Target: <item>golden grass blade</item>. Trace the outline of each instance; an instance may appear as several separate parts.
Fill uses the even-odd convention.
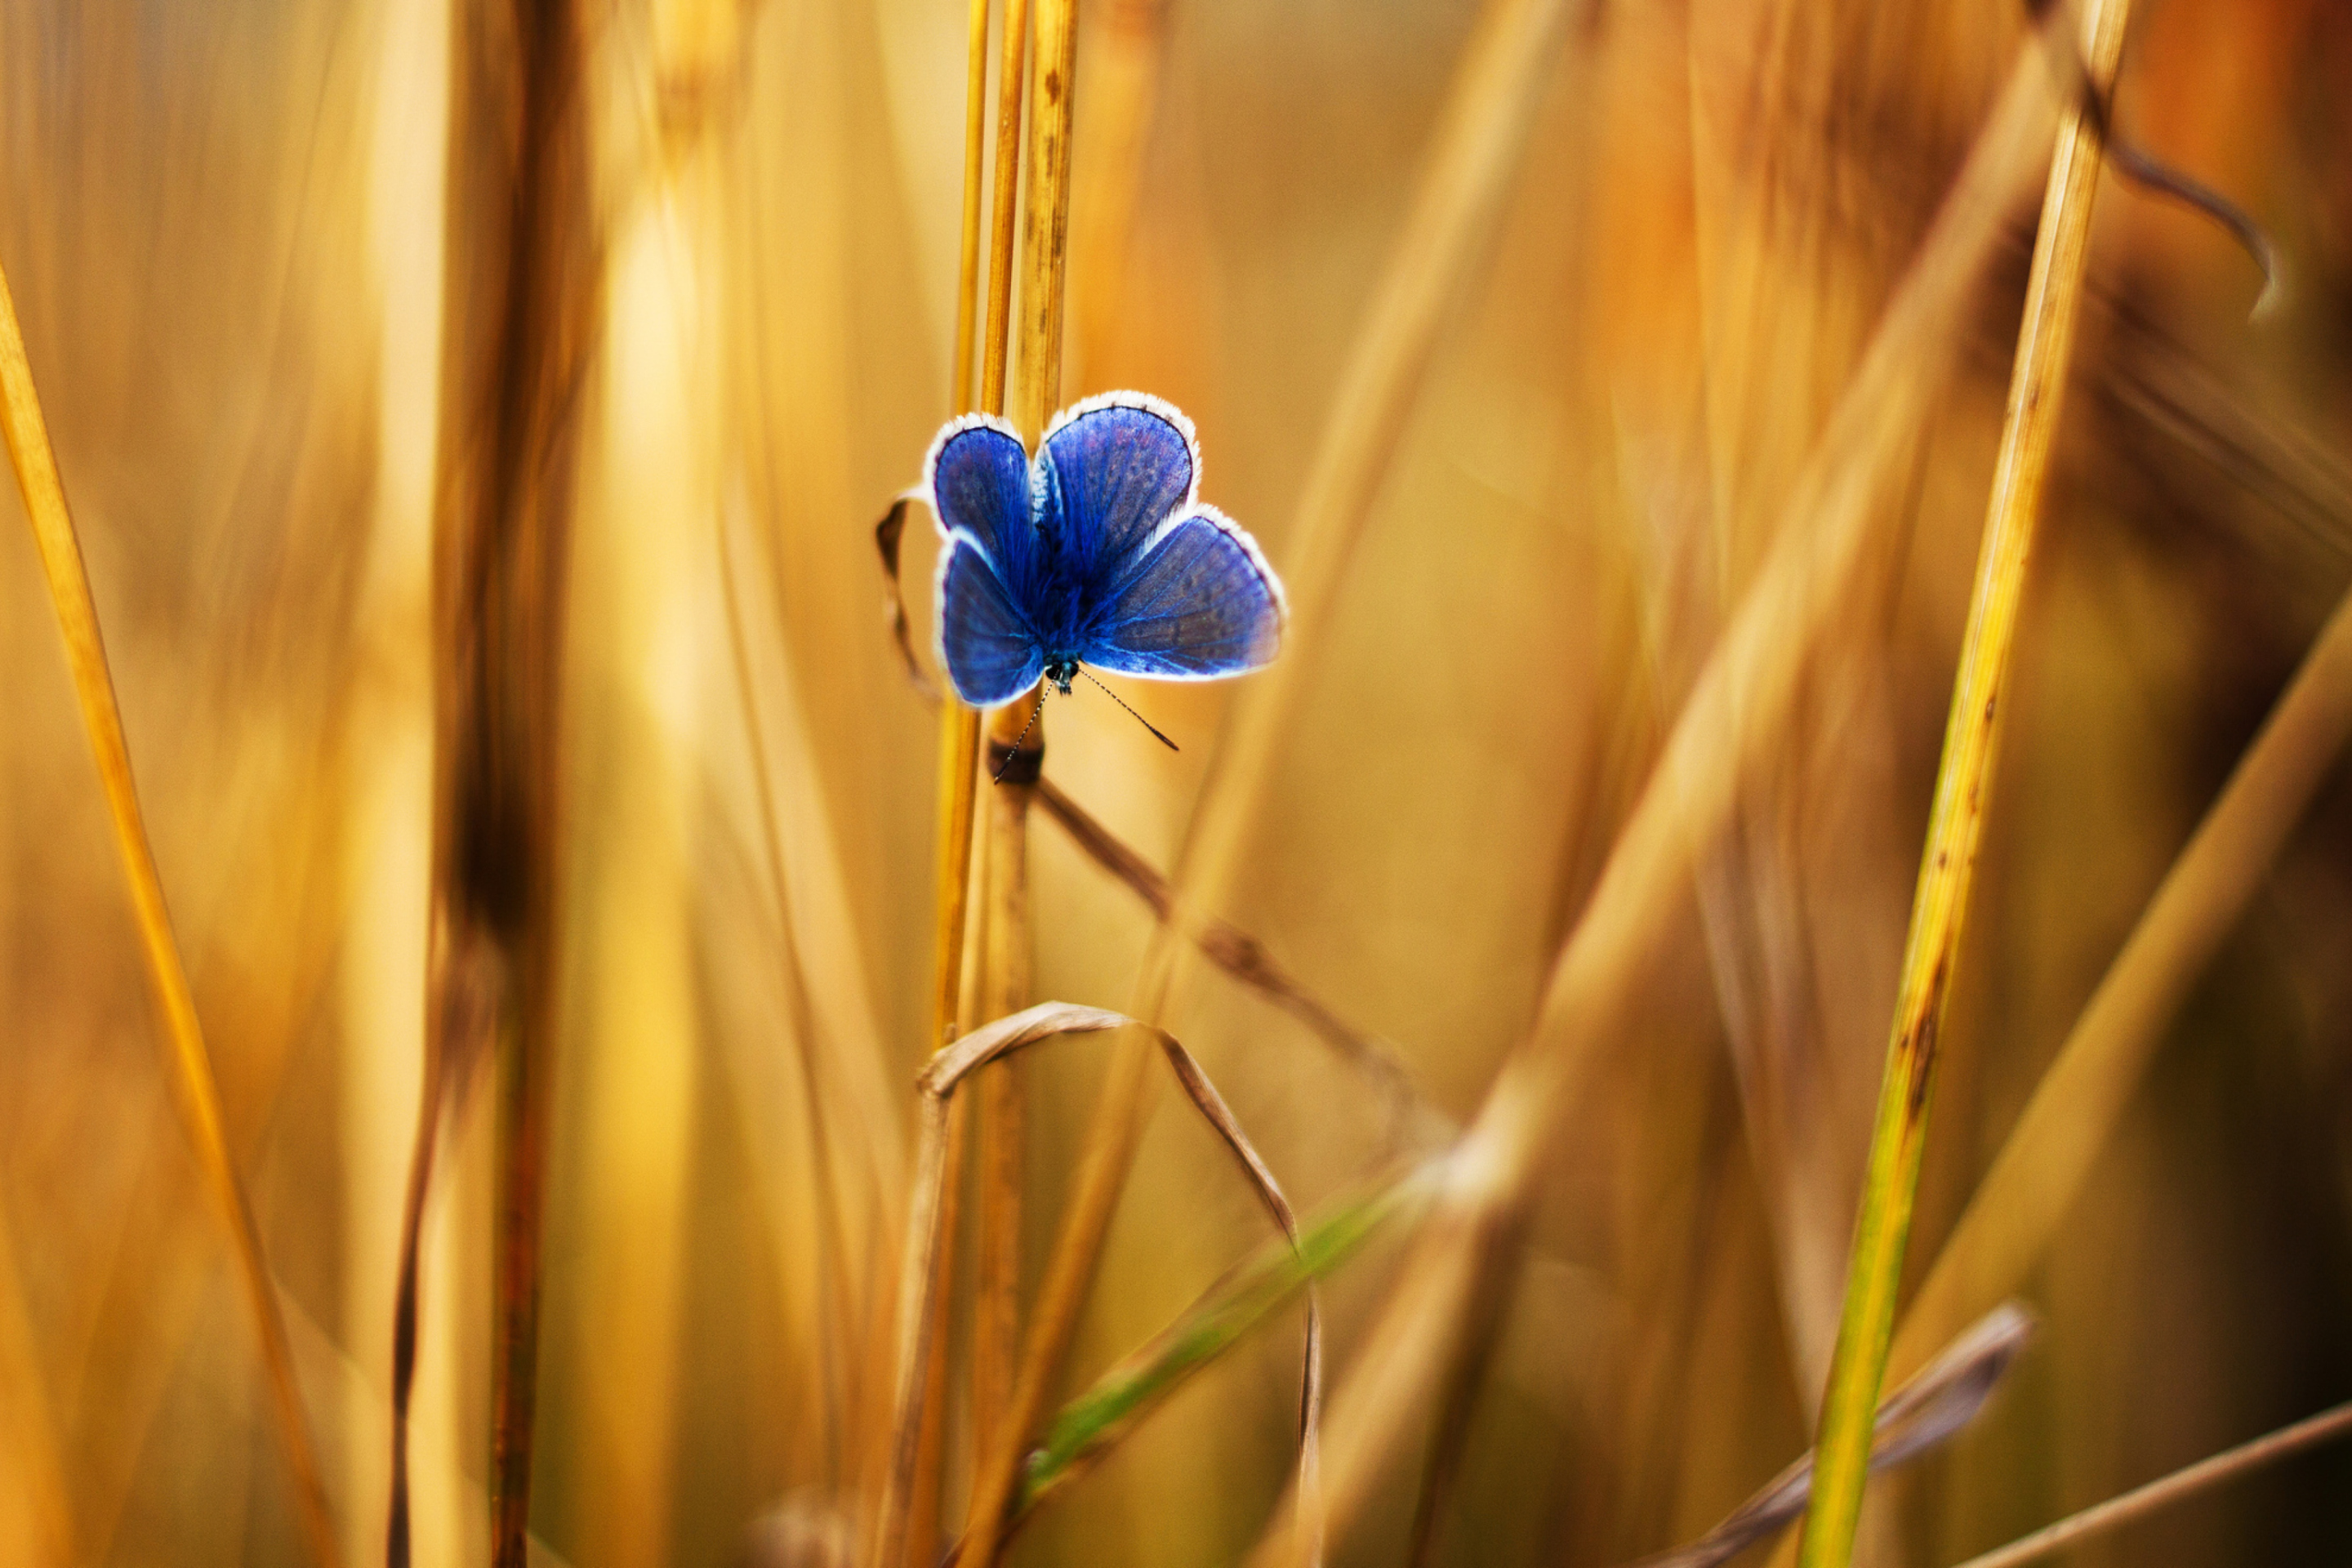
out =
[[[1069,180],[1068,156],[1076,30],[1076,11],[1049,0],[1039,11],[1030,71],[1030,121],[1020,255],[1024,268],[1014,421],[1034,447],[1058,398]],[[1018,1443],[1012,1423],[1019,1346],[1024,1101],[1020,1079],[1010,1063],[982,1078],[977,1104],[977,1194],[972,1397],[975,1453],[984,1456]],[[1007,704],[990,720],[982,763],[992,780],[985,860],[987,897],[978,918],[985,931],[980,966],[979,1016],[1002,1016],[1026,1004],[1031,960],[1027,888],[1027,820],[1045,743],[1041,705]],[[1018,38],[1009,12],[1004,52],[1007,109],[999,128],[999,201],[1009,202],[1013,184],[1012,148],[1017,147]],[[1003,366],[999,356],[991,389],[1002,403]],[[992,326],[989,347],[1000,355],[1010,346]],[[997,252],[1009,264],[1009,245]]]
[[[1296,1255],[1301,1240],[1299,1226],[1278,1184],[1213,1086],[1187,1051],[1171,1037],[1161,1036],[1161,1047],[1187,1096],[1249,1173],[1256,1193]],[[1297,1531],[1309,1542],[1309,1559],[1320,1563],[1325,1529],[1319,1478],[1319,1435],[1323,1379],[1323,1345],[1320,1307],[1309,1271],[1306,1282],[1306,1335],[1300,1401],[1300,1449],[1297,1491],[1300,1517]]]
[[[1568,7],[1563,0],[1495,0],[1468,47],[1367,326],[1350,360],[1311,468],[1286,572],[1291,657],[1275,666],[1242,700],[1228,743],[1199,808],[1176,903],[1213,909],[1222,902],[1247,835],[1255,789],[1266,773],[1327,614],[1436,341],[1440,321],[1492,233]],[[1148,1108],[1149,1058],[1139,1044],[1120,1043],[1097,1104],[1077,1188],[1051,1255],[1024,1354],[1014,1426],[1034,1427],[1067,1351]],[[997,1524],[1013,1490],[1021,1448],[1014,1443],[984,1457],[968,1533],[971,1568],[992,1568]],[[1163,1014],[1186,943],[1171,939],[1191,921],[1164,921],[1147,956],[1139,1012],[1149,1020]],[[1035,323],[1058,347],[1058,326]]]
[[[726,520],[721,515],[716,530],[723,607],[754,788],[765,868],[778,913],[782,979],[794,1037],[794,1057],[809,1119],[811,1174],[819,1213],[817,1266],[837,1330],[846,1340],[856,1331],[856,1293],[848,1276],[849,1245],[841,1229],[845,1209],[835,1173],[826,1097],[817,1062],[817,1028],[793,928],[793,902],[784,868],[779,814],[762,730]],[[846,1357],[827,1355],[821,1369],[826,1454],[836,1484],[848,1445],[848,1397],[844,1385]]]
[[[2042,59],[2023,53],[1789,500],[1770,554],[1696,682],[1578,921],[1557,958],[1530,1037],[1507,1063],[1465,1137],[1461,1176],[1443,1197],[1326,1421],[1325,1484],[1336,1529],[1361,1508],[1477,1300],[1499,1288],[1517,1261],[1511,1241],[1552,1131],[1587,1084],[1602,1051],[1633,1026],[1636,994],[1685,907],[1696,848],[1721,829],[1755,761],[1780,739],[1805,668],[1864,568],[1874,521],[1959,349],[1971,290],[1998,247],[2010,203],[2045,147],[2051,109]],[[1262,1566],[1292,1561],[1292,1544],[1277,1524],[1251,1559]]]
[[[965,132],[956,319],[950,406],[959,413],[976,406],[976,334],[979,326],[985,149],[987,121],[988,37],[991,0],[968,0]]]
[[[174,1097],[210,1198],[226,1224],[243,1291],[257,1327],[278,1432],[293,1479],[297,1510],[310,1556],[320,1564],[332,1564],[339,1555],[320,1465],[295,1373],[284,1320],[246,1191],[228,1146],[219,1094],[141,811],[125,735],[89,584],[5,274],[0,274],[0,422],[26,508],[124,869],[147,967],[171,1050]]]
[[[1992,777],[2001,694],[2082,297],[2092,205],[2101,169],[2101,137],[2077,101],[2063,113],[2029,280],[2009,405],[1898,989],[1895,1014],[1848,1272],[1847,1292],[1817,1440],[1820,1471],[1798,1557],[1804,1568],[1843,1568],[1851,1555],[1868,1464],[1870,1425],[1884,1372],[1923,1152],[1937,1052]],[[2129,0],[2094,0],[2084,20],[2084,47],[2098,83],[2111,81],[2120,54]]]
[[[1880,1403],[1874,1420],[1870,1468],[1874,1472],[1902,1464],[1944,1443],[1972,1423],[2033,1334],[2035,1321],[2017,1304],[2003,1303],[1952,1343],[1933,1363]],[[1805,1508],[1811,1489],[1814,1455],[1809,1450],[1704,1536],[1684,1547],[1640,1560],[1633,1568],[1714,1568],[1796,1520]]]
[[[921,1094],[915,1170],[903,1241],[896,1333],[898,1378],[891,1451],[883,1492],[885,1506],[877,1531],[877,1561],[899,1563],[916,1542],[903,1500],[915,1496],[928,1412],[939,1396],[928,1388],[935,1338],[944,1331],[946,1268],[952,1235],[950,1201],[958,1141],[950,1136],[950,1096],[961,1079],[989,1061],[1056,1033],[1114,1030],[1128,1021],[1118,1014],[1049,1002],[973,1031],[941,1050],[918,1081]]]
[[[1042,1417],[1052,1380],[1032,1345],[1013,1371],[1018,1328],[1020,1168],[1018,1089],[1003,1072],[982,1101],[980,1265],[982,1276],[975,1325],[975,1411],[981,1434],[971,1505],[966,1526],[970,1563],[992,1563],[997,1532],[1012,1495],[1027,1436]],[[1042,0],[1035,13],[1020,240],[1019,363],[1011,416],[1032,445],[1041,438],[1059,390],[1077,22],[1076,0]],[[990,1005],[1018,1000],[1025,970],[1025,825],[1034,770],[1045,744],[1042,727],[1026,727],[1024,741],[1004,727],[1023,716],[1007,708],[992,731],[992,774],[1009,772],[993,759],[1000,747],[1020,751],[1012,765],[1028,775],[992,807],[988,962],[982,984]],[[992,297],[988,390],[1001,392],[1004,352]],[[999,200],[1005,201],[1010,182],[1009,113],[999,121]],[[1010,0],[1004,58],[1015,58],[1014,22],[1024,0]],[[1050,1280],[1040,1321],[1057,1309]],[[1010,255],[994,258],[1009,277]],[[992,269],[992,295],[1001,272]]]
[[[1007,0],[1003,20],[997,106],[997,154],[990,210],[984,345],[975,388],[973,322],[983,315],[979,299],[990,0],[971,0],[967,28],[967,91],[959,289],[950,407],[1000,412],[1003,404],[1020,138],[1028,0]],[[926,1261],[937,1277],[926,1308],[938,1316],[914,1333],[901,1313],[899,1353],[919,1349],[924,1360],[919,1370],[900,1363],[891,1415],[890,1458],[885,1468],[874,1536],[875,1560],[885,1568],[898,1568],[911,1544],[935,1536],[945,1402],[949,1256]],[[971,1015],[963,993],[967,944],[974,920],[971,891],[974,874],[976,802],[982,716],[950,696],[940,708],[938,752],[932,1048],[940,1048],[962,1033]],[[897,588],[897,545],[906,515],[902,498],[876,533],[890,576],[899,646],[915,669]],[[955,1232],[953,1188],[942,1196],[945,1213],[932,1216],[946,1236]],[[950,1170],[961,1166],[961,1127],[951,1142]],[[901,1273],[899,1289],[909,1289],[911,1277]]]
[[[2352,1403],[2346,1403],[2268,1435],[2204,1459],[2109,1500],[2079,1512],[2008,1545],[1967,1560],[1959,1568],[2014,1568],[2122,1527],[2234,1478],[2352,1432]]]
[[[1013,1397],[1019,1352],[1023,1176],[1025,1162],[1025,1093],[1016,1063],[1007,1062],[982,1075],[977,1087],[973,1308],[971,1388],[974,1452],[983,1454],[1010,1438],[1003,1428]],[[988,793],[983,898],[977,922],[982,930],[975,1017],[1006,1016],[1027,1005],[1033,956],[1028,889],[1028,815],[1045,742],[1041,727],[1024,719],[1024,703],[1000,708],[990,719],[982,763],[992,782]]]
[[[2021,1279],[2040,1257],[2081,1190],[2189,989],[2238,923],[2352,731],[2352,597],[2332,615],[2292,681],[2161,884],[2040,1083],[1907,1310],[1889,1359],[1898,1369],[1916,1359],[1919,1345],[1984,1294]]]

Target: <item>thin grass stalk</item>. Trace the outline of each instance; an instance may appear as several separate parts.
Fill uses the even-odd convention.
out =
[[[2347,595],[2330,618],[2279,701],[2166,877],[2038,1086],[1904,1316],[1889,1360],[1897,1375],[1919,1358],[1919,1346],[1966,1310],[1966,1302],[2013,1287],[2037,1261],[2078,1194],[2189,988],[2236,926],[2352,732],[2352,595]]]
[[[1410,1071],[1391,1046],[1349,1026],[1277,963],[1260,940],[1226,921],[1202,917],[1183,932],[1213,963],[1298,1020],[1378,1090],[1384,1104],[1389,1141],[1394,1149],[1446,1142],[1455,1130],[1444,1113],[1425,1099]],[[1174,890],[1167,878],[1049,778],[1039,779],[1036,801],[1088,858],[1140,898],[1160,922],[1178,918]]]
[[[320,1564],[334,1564],[339,1553],[321,1471],[294,1369],[286,1325],[251,1206],[229,1146],[219,1093],[141,809],[121,718],[88,574],[29,365],[11,289],[0,272],[0,422],[21,492],[128,884],[142,952],[168,1042],[175,1101],[208,1194],[226,1226],[238,1277],[257,1329],[275,1426],[293,1480],[297,1513],[310,1556]]]
[[[1032,444],[1041,437],[1059,389],[1077,21],[1076,0],[1042,0],[1035,13],[1024,185],[1019,305],[1019,374],[1013,419]],[[971,1568],[992,1563],[1029,1435],[1042,1419],[1084,1285],[1049,1270],[1030,1340],[1024,1344],[1007,1407],[986,1423],[992,1441],[979,1447],[963,1561]],[[1017,1334],[1017,1237],[983,1231],[982,1254],[992,1272],[992,1288],[982,1299],[986,1316],[976,1325],[976,1344],[1000,1354]],[[983,1215],[1008,1233],[1018,1222],[1018,1144],[1003,1157],[983,1152]],[[1008,893],[1026,870],[1013,858],[1024,855],[1032,772],[997,819],[1007,830],[990,845],[992,866],[1004,858]],[[1121,1038],[1114,1047],[1113,1079],[1131,1071],[1145,1047]],[[1016,764],[1025,773],[1045,746],[1042,727],[1032,731]],[[991,942],[1006,953],[1028,940],[1024,921]],[[1098,1197],[1091,1162],[1081,1174],[1077,1208]],[[988,910],[990,920],[1013,920],[1018,908],[1011,903]],[[1000,145],[1000,179],[1007,166]],[[992,335],[991,354],[1003,350]]]
[[[971,1390],[975,1453],[984,1455],[1014,1438],[1007,1430],[1020,1352],[1020,1288],[1025,1099],[1018,1064],[1008,1059],[983,1071],[976,1087],[977,1194]],[[1058,399],[1068,176],[1070,58],[1047,53],[1052,16],[1040,14],[1030,74],[1031,142],[1020,255],[1025,265],[1019,302],[1023,319],[1013,417],[1034,449]],[[985,932],[981,952],[979,1018],[1004,1017],[1027,1005],[1032,955],[1027,885],[1027,823],[1045,749],[1042,686],[1037,705],[1007,704],[991,716],[982,760],[992,783],[987,816],[986,902],[977,917]],[[1000,180],[1009,195],[1014,169],[1004,149],[1019,146],[1017,115],[1000,127]],[[1058,138],[1058,154],[1045,152],[1048,138]]]
[[[1968,1560],[1958,1568],[2014,1568],[2123,1527],[2252,1470],[2352,1433],[2352,1402],[2347,1402],[2295,1424],[2209,1458],[2063,1520],[2005,1546]]]
[[[2062,114],[2029,279],[2005,423],[1898,989],[1894,1022],[1849,1268],[1846,1296],[1817,1439],[1819,1471],[1798,1559],[1802,1568],[1844,1568],[1851,1555],[1868,1467],[1871,1423],[1886,1363],[1896,1296],[1922,1160],[1939,1044],[1990,789],[2003,688],[2082,298],[2093,204],[2102,164],[2100,132],[2077,99]],[[2084,48],[2098,83],[2111,80],[2120,55],[2129,0],[2091,0],[2084,19]]]
[[[1242,706],[1197,817],[1203,824],[1177,879],[1176,906],[1212,908],[1223,901],[1246,837],[1254,790],[1265,776],[1318,633],[1367,516],[1449,306],[1491,237],[1568,5],[1565,0],[1495,0],[1470,45],[1367,330],[1346,373],[1307,482],[1286,576],[1292,658],[1276,666]],[[1015,1411],[1017,1428],[1033,1426],[1066,1355],[1148,1110],[1151,1079],[1147,1047],[1124,1039],[1117,1045],[1094,1112],[1076,1189],[1056,1238],[1025,1348]],[[1018,1442],[983,1457],[967,1543],[971,1568],[987,1568],[994,1562],[996,1522],[1010,1499],[1020,1458]],[[1194,921],[1186,916],[1162,922],[1146,959],[1138,1012],[1149,1021],[1163,1016]],[[1045,311],[1032,321],[1039,331],[1058,329]]]
[[[979,300],[990,0],[971,0],[969,20],[962,235],[951,407],[1001,412],[1005,385],[1005,340],[1011,311],[1012,267],[1028,0],[1007,0],[1003,20],[997,100],[997,154],[990,210],[984,335],[975,344],[972,323],[984,315]],[[902,1261],[890,1446],[876,1516],[873,1559],[882,1568],[900,1568],[911,1548],[926,1550],[937,1536],[948,1367],[948,1316],[952,1248],[929,1237],[910,1213]],[[977,915],[971,894],[978,851],[975,830],[982,715],[948,694],[940,701],[934,1001],[930,1046],[936,1050],[965,1033],[974,1007],[965,993],[968,947]],[[943,1131],[950,1172],[961,1170],[967,1111],[957,1106]],[[938,1237],[953,1237],[961,1188],[949,1182],[936,1220]],[[980,385],[972,385],[977,356]]]
[[[1336,1528],[1360,1510],[1405,1434],[1475,1299],[1505,1284],[1518,1258],[1496,1243],[1531,1198],[1546,1151],[1610,1046],[1636,1026],[1638,994],[1686,910],[1696,853],[1723,828],[1753,767],[1780,744],[1807,667],[1858,587],[1884,496],[1906,465],[1927,413],[1956,359],[1972,292],[2000,243],[2011,199],[2036,170],[2052,118],[2045,65],[2037,52],[2025,49],[1790,495],[1764,565],[1705,667],[1552,969],[1533,1029],[1505,1066],[1465,1139],[1456,1171],[1334,1402],[1326,1441],[1326,1490]],[[1297,1544],[1278,1515],[1250,1560],[1264,1568],[1297,1560]]]
[[[974,1087],[976,1137],[973,1327],[971,1393],[975,1453],[985,1453],[1006,1438],[1003,1425],[1012,1402],[1019,1352],[1023,1174],[1025,1159],[1025,1099],[1020,1062],[1008,1058],[982,1070]],[[1045,746],[1041,725],[1018,734],[1024,722],[1022,704],[1002,708],[990,719],[986,762],[994,783],[989,793],[979,992],[976,1016],[986,1020],[1007,1016],[1028,1005],[1032,959],[1027,870],[1028,816]]]
[[[445,367],[434,547],[435,804],[428,1052],[404,1241],[413,1246],[440,1120],[459,1099],[488,1039],[496,1083],[489,1513],[493,1568],[525,1568],[536,1401],[543,1209],[554,1060],[560,931],[561,712],[574,463],[581,395],[598,316],[601,263],[587,230],[590,146],[583,94],[582,20],[568,0],[487,0],[454,23]],[[404,1261],[404,1320],[395,1323],[395,1438],[404,1442],[403,1373],[414,1374],[414,1259]],[[396,1568],[407,1553],[406,1519],[395,1511],[386,1553]]]

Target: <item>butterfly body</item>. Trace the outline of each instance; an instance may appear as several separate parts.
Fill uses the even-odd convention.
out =
[[[944,540],[937,577],[938,656],[960,699],[976,707],[998,706],[1045,679],[1066,694],[1082,664],[1151,679],[1211,679],[1260,667],[1276,652],[1285,611],[1280,584],[1249,534],[1197,500],[1199,456],[1191,424],[1171,405],[1142,394],[1113,393],[1082,402],[1055,418],[1033,461],[1009,425],[987,416],[968,416],[944,427],[926,460],[926,487]]]

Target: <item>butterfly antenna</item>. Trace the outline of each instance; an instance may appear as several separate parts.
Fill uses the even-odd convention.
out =
[[[1128,704],[1114,690],[1084,669],[1079,672],[1112,698],[1114,701],[1171,751],[1181,751],[1176,743]]]
[[[1022,746],[1034,728],[1042,711],[1045,697],[1045,686],[1041,683],[1038,689],[1037,700],[1029,720],[1011,747],[1006,750],[1004,760],[992,778],[992,784],[1000,784],[1021,752]]]

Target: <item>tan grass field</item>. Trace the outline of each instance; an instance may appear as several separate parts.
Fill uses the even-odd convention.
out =
[[[1259,1563],[1613,1568],[1706,1535],[1829,1427],[1807,1567],[1845,1568],[1835,1500],[1873,1405],[2005,1300],[2019,1336],[1930,1386],[1922,1451],[1863,1492],[1853,1563],[1945,1568],[2352,1397],[2352,10],[2319,0],[2066,0],[2044,5],[1779,0],[226,0],[203,5],[26,0],[0,9],[0,267],[20,330],[4,334],[0,604],[0,1564],[895,1567]],[[1044,709],[1041,783],[989,780],[1030,710],[939,711],[929,508],[903,512],[904,659],[874,531],[951,414],[1001,409],[1033,439],[1055,408],[1121,387],[1169,399],[1198,425],[1205,499],[1254,532],[1290,592],[1281,658],[1226,682],[1108,681],[1177,751],[1087,685]],[[2352,1526],[2342,1421],[2058,1549],[2083,1568],[2332,1562]],[[2276,249],[2275,288],[2224,224],[2117,174],[2100,128],[2222,197]],[[1739,1563],[1794,1562],[1802,1491]]]

